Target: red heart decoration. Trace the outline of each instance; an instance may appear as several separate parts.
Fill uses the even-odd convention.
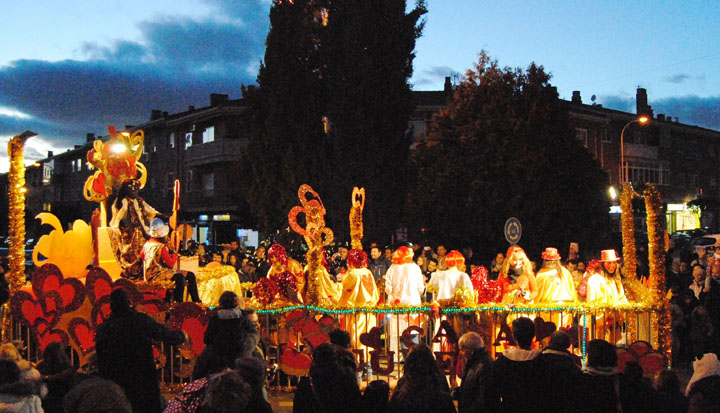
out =
[[[199,355],[205,345],[203,340],[205,331],[210,318],[209,312],[195,303],[189,302],[184,302],[177,305],[171,310],[170,317],[170,324],[173,328],[180,329],[188,334],[188,336],[192,342],[192,350],[194,354]]]
[[[43,265],[34,272],[32,285],[33,291],[37,297],[43,297],[50,292],[56,292],[61,296],[60,305],[60,313],[65,313],[75,311],[81,306],[85,299],[86,294],[84,285],[81,281],[75,278],[71,278],[65,279],[60,269],[56,265],[47,263]],[[51,310],[46,307],[46,312]]]
[[[97,176],[97,177],[93,179],[92,183],[92,187],[94,191],[105,196],[106,196],[106,192],[105,185],[106,178],[104,174],[100,172]]]
[[[111,278],[105,270],[99,267],[92,267],[89,271],[86,277],[86,281],[85,283],[88,297],[91,303],[94,305],[104,296],[109,296],[112,290],[113,283]]]
[[[534,321],[535,325],[536,333],[536,340],[539,342],[545,338],[550,336],[553,332],[557,330],[556,324],[553,322],[546,322],[540,317],[536,317]]]
[[[10,307],[14,318],[22,321],[29,327],[37,331],[36,327],[38,322],[42,321],[49,327],[53,327],[57,324],[59,317],[57,309],[59,306],[61,298],[57,292],[50,292],[44,301],[37,300],[29,291],[22,290],[16,292],[11,299]],[[49,312],[48,307],[51,309]]]
[[[68,339],[67,334],[63,331],[58,329],[54,329],[48,330],[47,325],[44,321],[40,321],[36,327],[37,334],[36,335],[38,342],[39,350],[43,352],[47,345],[53,342],[59,342],[66,346],[68,345]]]
[[[381,338],[382,333],[383,335],[383,329],[379,327],[372,327],[369,332],[363,333],[359,336],[360,343],[368,347],[375,349],[379,349],[383,348]]]
[[[95,350],[95,330],[92,325],[82,318],[73,318],[68,325],[68,330],[72,339],[77,344],[83,355],[87,354]]]
[[[307,354],[299,352],[293,348],[286,348],[281,357],[281,368],[286,374],[298,376],[307,375],[308,372],[312,363],[312,357]]]

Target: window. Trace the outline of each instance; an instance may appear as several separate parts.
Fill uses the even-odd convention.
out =
[[[599,130],[599,133],[601,137],[601,141],[604,143],[611,143],[611,138],[610,140],[609,136],[607,132],[607,129],[603,128]]]
[[[576,128],[575,131],[575,136],[585,148],[588,148],[588,136],[587,129]]]
[[[206,143],[213,142],[215,137],[214,136],[214,126],[209,126],[203,131],[202,136],[202,144]]]
[[[192,146],[192,140],[193,136],[192,132],[189,132],[185,134],[185,143],[184,148],[186,149],[191,146]]]
[[[82,168],[82,160],[83,159],[79,158],[70,162],[72,162],[72,171],[75,172],[80,172]]]
[[[175,134],[176,133],[172,132],[168,135],[168,145],[171,149],[175,147]]]
[[[214,173],[203,174],[202,181],[202,188],[203,196],[208,197],[212,197],[214,194]]]
[[[661,162],[659,165],[654,162],[626,161],[625,166],[627,169],[627,177],[632,183],[641,184],[650,183],[656,185],[669,185],[669,172],[665,164]]]

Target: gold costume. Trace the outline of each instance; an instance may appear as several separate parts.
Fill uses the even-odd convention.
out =
[[[372,306],[376,305],[379,300],[379,293],[371,271],[366,268],[353,268],[348,271],[342,282],[342,290],[338,305],[340,306],[355,307]],[[360,334],[368,331],[372,328],[376,326],[376,316],[372,313],[354,313],[346,316],[346,329],[350,335],[353,342],[354,347],[360,349],[366,350],[364,345],[360,344],[359,339]]]
[[[579,301],[576,289],[573,281],[572,274],[565,268],[559,265],[560,271],[560,275],[556,268],[551,267],[547,268],[543,268],[537,273],[536,278],[538,289],[538,294],[535,300],[537,302],[558,302],[567,304],[576,303]]]
[[[341,288],[340,284],[332,280],[332,278],[325,267],[321,265],[318,270],[317,277],[318,275],[318,296],[321,301],[320,304],[333,305],[337,305],[341,292]],[[305,266],[305,271],[308,271],[309,266]],[[305,297],[303,297],[306,301]]]

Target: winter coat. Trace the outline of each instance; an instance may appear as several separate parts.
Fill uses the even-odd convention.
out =
[[[458,413],[471,412],[496,411],[499,407],[499,395],[497,391],[494,374],[494,362],[485,348],[474,352],[471,357],[467,360],[461,386],[459,390]]]

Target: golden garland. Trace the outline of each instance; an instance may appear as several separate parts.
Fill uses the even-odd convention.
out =
[[[362,239],[364,234],[363,227],[363,218],[362,213],[364,208],[365,198],[365,192],[364,188],[354,187],[351,197],[351,201],[352,205],[349,216],[351,240],[351,249],[358,249],[362,250]]]
[[[621,217],[622,240],[623,248],[623,272],[626,279],[635,279],[637,274],[636,255],[636,250],[634,236],[635,229],[634,224],[634,214],[632,204],[632,200],[635,194],[631,185],[627,182],[623,184],[623,189],[620,198],[620,204],[622,212]]]
[[[8,184],[9,222],[8,226],[10,242],[8,254],[9,272],[4,276],[9,284],[10,297],[26,283],[25,268],[25,195],[25,171],[23,151],[26,140],[36,135],[28,131],[20,135],[13,137],[8,143],[8,154],[10,158],[10,166],[8,174]],[[3,322],[3,340],[10,340],[10,313],[9,309],[5,303]]]
[[[201,267],[198,271],[196,277],[196,281],[199,283],[207,282],[208,281],[225,277],[232,274],[237,275],[237,272],[234,267],[227,265],[221,265],[223,266],[215,267],[208,269],[205,267]],[[240,285],[242,286],[244,284],[250,284],[255,285],[252,283],[244,283]]]
[[[661,306],[660,311],[652,313],[652,330],[658,332],[657,337],[658,342],[656,347],[666,356],[667,362],[671,363],[671,351],[672,327],[669,304],[664,298],[665,286],[665,275],[663,259],[664,234],[662,224],[663,208],[659,191],[653,185],[648,185],[644,192],[647,217],[649,269],[649,288],[656,296],[657,301]]]

